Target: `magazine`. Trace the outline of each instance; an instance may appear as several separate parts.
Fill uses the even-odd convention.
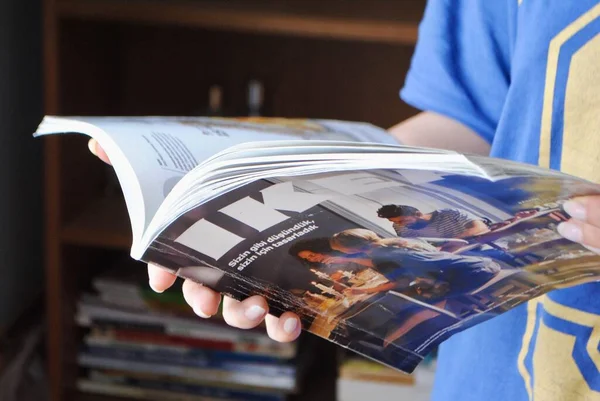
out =
[[[599,185],[555,171],[525,164],[442,150],[401,146],[383,129],[366,123],[325,120],[260,118],[115,117],[47,117],[42,121],[35,135],[80,133],[95,138],[105,150],[118,176],[130,217],[133,236],[131,258],[158,265],[184,278],[198,282],[239,300],[252,295],[266,296],[272,315],[290,311],[300,315],[305,330],[386,365],[411,373],[430,351],[447,338],[554,289],[596,281],[600,275],[600,256],[579,244],[566,240],[556,232],[557,225],[570,218],[561,205],[573,197],[600,193]]]

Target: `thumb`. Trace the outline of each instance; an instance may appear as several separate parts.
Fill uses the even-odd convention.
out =
[[[100,159],[104,162],[108,164],[112,164],[111,163],[106,153],[96,140],[92,138],[88,142],[88,147],[91,153],[98,157]]]

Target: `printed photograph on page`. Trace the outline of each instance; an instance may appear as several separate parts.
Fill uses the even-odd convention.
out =
[[[409,372],[436,346],[451,335],[493,317],[552,289],[595,281],[600,278],[600,256],[557,235],[556,226],[569,218],[560,205],[570,197],[595,191],[594,187],[568,177],[532,175],[515,176],[498,181],[426,171],[405,170],[399,171],[367,170],[358,172],[275,178],[254,182],[189,211],[160,235],[144,257],[199,281],[240,298],[253,294],[266,295],[274,311],[291,311],[301,314],[306,330],[391,366]]]

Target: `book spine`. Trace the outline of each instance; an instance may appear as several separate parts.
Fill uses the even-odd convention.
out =
[[[137,325],[146,329],[151,329],[177,335],[185,335],[203,338],[220,339],[226,338],[233,341],[274,342],[261,332],[234,330],[229,327],[222,324],[207,322],[199,322],[192,319],[170,316],[166,317],[159,314],[144,314],[101,307],[83,305],[79,308],[76,318],[77,322],[83,326],[88,326],[96,324],[109,323],[116,326],[120,324]]]
[[[235,343],[262,344],[274,342],[264,335],[258,335],[247,333],[235,333],[226,329],[224,330],[214,327],[172,325],[155,322],[130,321],[117,319],[89,317],[88,322],[82,322],[84,326],[91,327],[93,326],[102,328],[117,329],[123,329],[152,332],[181,337],[186,337],[214,341],[225,341]]]
[[[223,360],[260,363],[264,363],[281,364],[293,358],[283,358],[275,356],[249,353],[250,352],[239,352],[228,350],[222,350],[210,348],[193,347],[167,344],[160,344],[149,342],[143,342],[135,340],[131,341],[125,341],[111,338],[87,335],[84,339],[85,343],[89,346],[110,347],[142,350],[147,351],[169,352],[178,355],[190,355],[196,357],[200,356],[208,358],[214,358]]]
[[[281,375],[292,376],[296,373],[294,366],[269,363],[255,362],[247,358],[235,358],[235,354],[230,354],[226,356],[222,355],[209,354],[200,352],[181,353],[157,350],[148,350],[120,347],[86,346],[83,351],[88,355],[100,357],[134,361],[155,364],[167,364],[171,365],[224,370],[235,372],[244,372],[258,374],[263,374],[268,376],[275,375]]]
[[[150,389],[141,388],[119,384],[111,383],[96,382],[91,380],[81,379],[77,381],[77,388],[82,392],[90,394],[100,394],[104,396],[117,397],[121,397],[129,399],[136,399],[148,401],[220,401],[225,400],[222,398],[200,396]],[[237,401],[237,400],[229,398],[224,399],[230,401]]]
[[[167,382],[160,380],[154,380],[142,379],[129,376],[119,376],[117,377],[104,375],[98,372],[91,372],[90,377],[92,380],[109,384],[119,384],[130,387],[147,390],[155,390],[168,393],[192,395],[198,397],[209,397],[207,398],[247,401],[283,401],[284,395],[265,392],[255,392],[229,389],[218,387],[202,386],[183,383]]]
[[[263,388],[277,389],[287,391],[294,391],[296,387],[296,382],[295,377],[281,376],[267,376],[263,374],[257,374],[245,372],[237,372],[209,369],[193,368],[182,366],[146,363],[134,360],[128,360],[114,359],[92,355],[84,353],[80,353],[78,357],[78,362],[81,367],[128,371],[131,372],[157,374],[161,375],[177,377],[193,380],[202,380],[203,382],[232,383]]]
[[[275,343],[271,345],[252,342],[237,341],[232,341],[228,339],[187,337],[185,336],[169,334],[159,329],[155,330],[143,330],[124,323],[125,324],[110,325],[106,326],[100,325],[96,327],[107,331],[106,335],[101,335],[98,337],[109,338],[127,343],[135,342],[147,344],[183,347],[187,348],[206,349],[250,354],[257,357],[277,359],[288,359],[293,357],[295,353],[295,347],[285,347]]]

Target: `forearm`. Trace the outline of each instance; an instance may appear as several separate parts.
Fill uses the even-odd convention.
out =
[[[421,112],[415,116],[400,123],[390,128],[389,132],[404,145],[425,147],[452,150],[464,153],[478,154],[488,156],[490,149],[490,144],[475,132],[469,128],[453,119],[431,112]]]
[[[325,260],[324,263],[329,264],[345,264],[352,263],[361,265],[366,267],[373,268],[373,263],[370,259],[362,258],[345,257],[341,256],[336,256],[334,257],[330,257]]]
[[[388,291],[395,288],[400,284],[396,282],[387,282],[389,283],[382,284],[375,287],[369,288],[364,289],[363,292],[366,293],[376,293],[381,292]]]
[[[387,282],[374,287],[361,290],[362,292],[369,293],[374,293],[383,292],[395,289],[402,288],[406,288],[411,282],[412,278],[404,276],[405,277],[399,277],[392,281]]]
[[[439,313],[434,311],[429,310],[425,310],[416,314],[406,321],[401,327],[405,333],[411,330],[418,325],[423,322],[439,315]]]
[[[463,233],[460,238],[467,238],[473,236],[479,235],[485,233],[489,231],[489,227],[482,221],[478,220],[477,221],[473,221],[469,226]]]
[[[404,336],[414,328],[421,323],[427,320],[435,317],[439,315],[439,313],[430,310],[426,310],[418,313],[414,315],[407,320],[399,327],[388,334],[384,340],[384,343],[386,346],[391,343]]]

